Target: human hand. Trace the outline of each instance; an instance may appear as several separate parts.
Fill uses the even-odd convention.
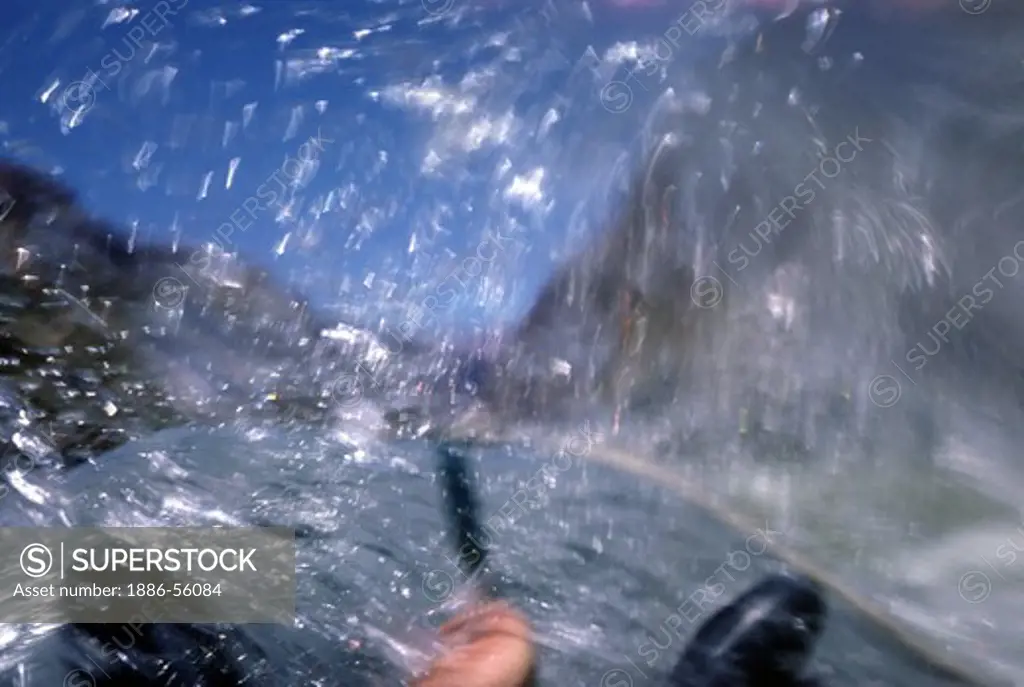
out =
[[[526,685],[534,667],[535,653],[530,626],[524,617],[503,602],[490,602],[470,609],[445,624],[439,631],[446,650],[432,663],[425,677],[413,683],[414,687],[522,687]]]

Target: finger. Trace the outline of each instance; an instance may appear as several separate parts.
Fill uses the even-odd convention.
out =
[[[450,631],[461,628],[472,633],[472,639],[465,643],[459,643],[436,659],[425,677],[414,683],[415,687],[453,687],[520,687],[531,673],[535,658],[535,652],[529,625],[523,617],[509,608],[495,605],[484,613],[466,614],[450,623]]]
[[[512,630],[521,635],[525,621],[504,602],[492,602],[474,607],[458,615],[443,625],[440,630],[440,636],[445,637],[461,634],[479,635],[494,631],[505,631]],[[524,631],[528,636],[528,628]]]

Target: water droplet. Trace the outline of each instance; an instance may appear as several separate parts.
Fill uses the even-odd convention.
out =
[[[821,8],[811,13],[807,20],[806,37],[802,47],[804,51],[810,53],[826,40],[834,29],[841,14],[839,10],[832,8]]]

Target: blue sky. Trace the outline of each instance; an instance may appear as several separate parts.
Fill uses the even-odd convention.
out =
[[[521,6],[474,11],[457,26],[432,19],[419,2],[269,2],[249,13],[244,3],[222,5],[198,0],[165,0],[180,12],[154,17],[156,2],[136,3],[134,16],[112,4],[14,1],[0,39],[0,75],[5,85],[0,114],[0,138],[7,154],[48,169],[59,168],[92,211],[153,241],[169,241],[178,229],[188,244],[207,240],[290,159],[312,138],[323,146],[318,172],[301,191],[300,225],[276,222],[278,206],[260,207],[252,224],[232,235],[232,248],[304,290],[320,305],[355,298],[369,273],[396,283],[397,296],[419,301],[460,260],[473,254],[485,228],[516,209],[495,204],[494,169],[510,157],[522,170],[545,168],[545,192],[555,205],[542,217],[519,213],[528,227],[519,250],[508,255],[494,279],[505,287],[500,297],[483,305],[477,297],[461,298],[446,316],[455,321],[508,320],[522,313],[563,249],[574,204],[588,191],[591,156],[608,159],[629,144],[640,114],[612,115],[600,108],[590,82],[567,93],[587,44],[604,45],[625,33],[618,14],[596,12],[594,23],[562,22],[557,27]],[[522,62],[502,62],[519,84],[513,110],[527,125],[568,95],[579,100],[545,142],[532,138],[527,127],[515,142],[478,150],[452,161],[441,176],[426,180],[418,173],[441,125],[429,116],[391,107],[373,94],[395,83],[420,83],[437,73],[451,84],[498,53],[481,39],[527,25]],[[336,202],[347,187],[349,210],[336,210],[314,221],[310,207],[333,191]],[[281,78],[293,57],[324,69],[300,79]],[[441,202],[453,207],[440,234],[429,227]],[[666,16],[630,14],[631,19],[659,28]],[[384,24],[388,28],[358,39],[352,32]],[[240,161],[230,189],[225,186],[232,159]],[[75,119],[76,99],[90,99],[82,117]],[[290,230],[293,237],[283,254],[274,250]],[[420,254],[409,253],[411,234],[416,233]],[[305,232],[318,238],[303,245],[295,237]],[[211,179],[205,197],[199,197],[208,173]],[[348,292],[338,295],[348,276]]]

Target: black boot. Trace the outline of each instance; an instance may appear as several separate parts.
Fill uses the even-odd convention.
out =
[[[703,624],[672,671],[669,687],[804,687],[815,683],[803,675],[806,664],[823,630],[827,609],[820,586],[808,578],[774,574],[746,592]]]

